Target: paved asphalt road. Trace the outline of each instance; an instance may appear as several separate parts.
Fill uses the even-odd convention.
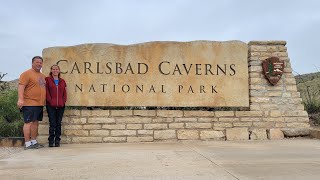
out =
[[[290,179],[288,180],[298,179],[304,180],[315,179],[320,180],[320,140],[304,139],[285,139],[287,140],[269,141],[208,141],[204,142],[198,141],[146,143],[102,144],[64,144],[59,148],[51,148],[47,147],[35,150],[20,150],[10,155],[0,156],[0,179],[26,179],[30,180],[43,179],[61,179],[65,180],[76,179],[94,179],[145,180],[149,179],[166,180],[177,179],[182,180],[195,179],[193,180],[211,179],[255,179]]]

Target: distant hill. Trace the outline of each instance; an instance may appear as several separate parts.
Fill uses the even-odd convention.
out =
[[[295,76],[297,83],[297,84],[302,83],[308,81],[312,81],[312,80],[320,78],[320,72],[315,72],[317,73],[312,73],[299,75]]]
[[[17,80],[7,81],[0,81],[0,84],[3,89],[3,84],[5,89],[7,89],[8,86],[10,90],[16,90],[18,87],[19,79],[15,79]],[[4,84],[5,82],[5,86]]]
[[[16,80],[8,81],[9,85],[9,87],[12,91],[13,90],[18,88],[19,79],[14,79]]]
[[[298,91],[300,92],[301,96],[304,101],[312,100],[313,98],[317,100],[320,100],[320,72],[316,73],[312,73],[308,74],[300,75],[295,76],[295,77],[297,84]]]

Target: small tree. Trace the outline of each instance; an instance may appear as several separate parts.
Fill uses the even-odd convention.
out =
[[[2,74],[2,72],[0,72],[0,83],[2,79],[6,74],[7,76],[7,73]]]
[[[7,73],[4,73],[4,75],[1,71],[0,73],[0,91],[4,91],[9,89],[9,84],[7,82],[3,81],[2,80],[5,75],[7,75]]]

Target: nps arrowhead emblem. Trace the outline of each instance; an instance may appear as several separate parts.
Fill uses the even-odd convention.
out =
[[[276,85],[276,83],[280,80],[284,70],[284,61],[279,61],[281,60],[277,57],[271,57],[262,62],[263,70],[263,71],[265,75],[268,80],[272,85]]]

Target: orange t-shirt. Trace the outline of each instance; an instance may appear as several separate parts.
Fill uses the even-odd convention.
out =
[[[24,85],[25,87],[23,95],[24,101],[23,107],[24,106],[44,106],[45,104],[46,93],[45,82],[45,75],[40,72],[35,71],[34,69],[31,69],[24,72],[20,75],[19,81],[19,85]]]

